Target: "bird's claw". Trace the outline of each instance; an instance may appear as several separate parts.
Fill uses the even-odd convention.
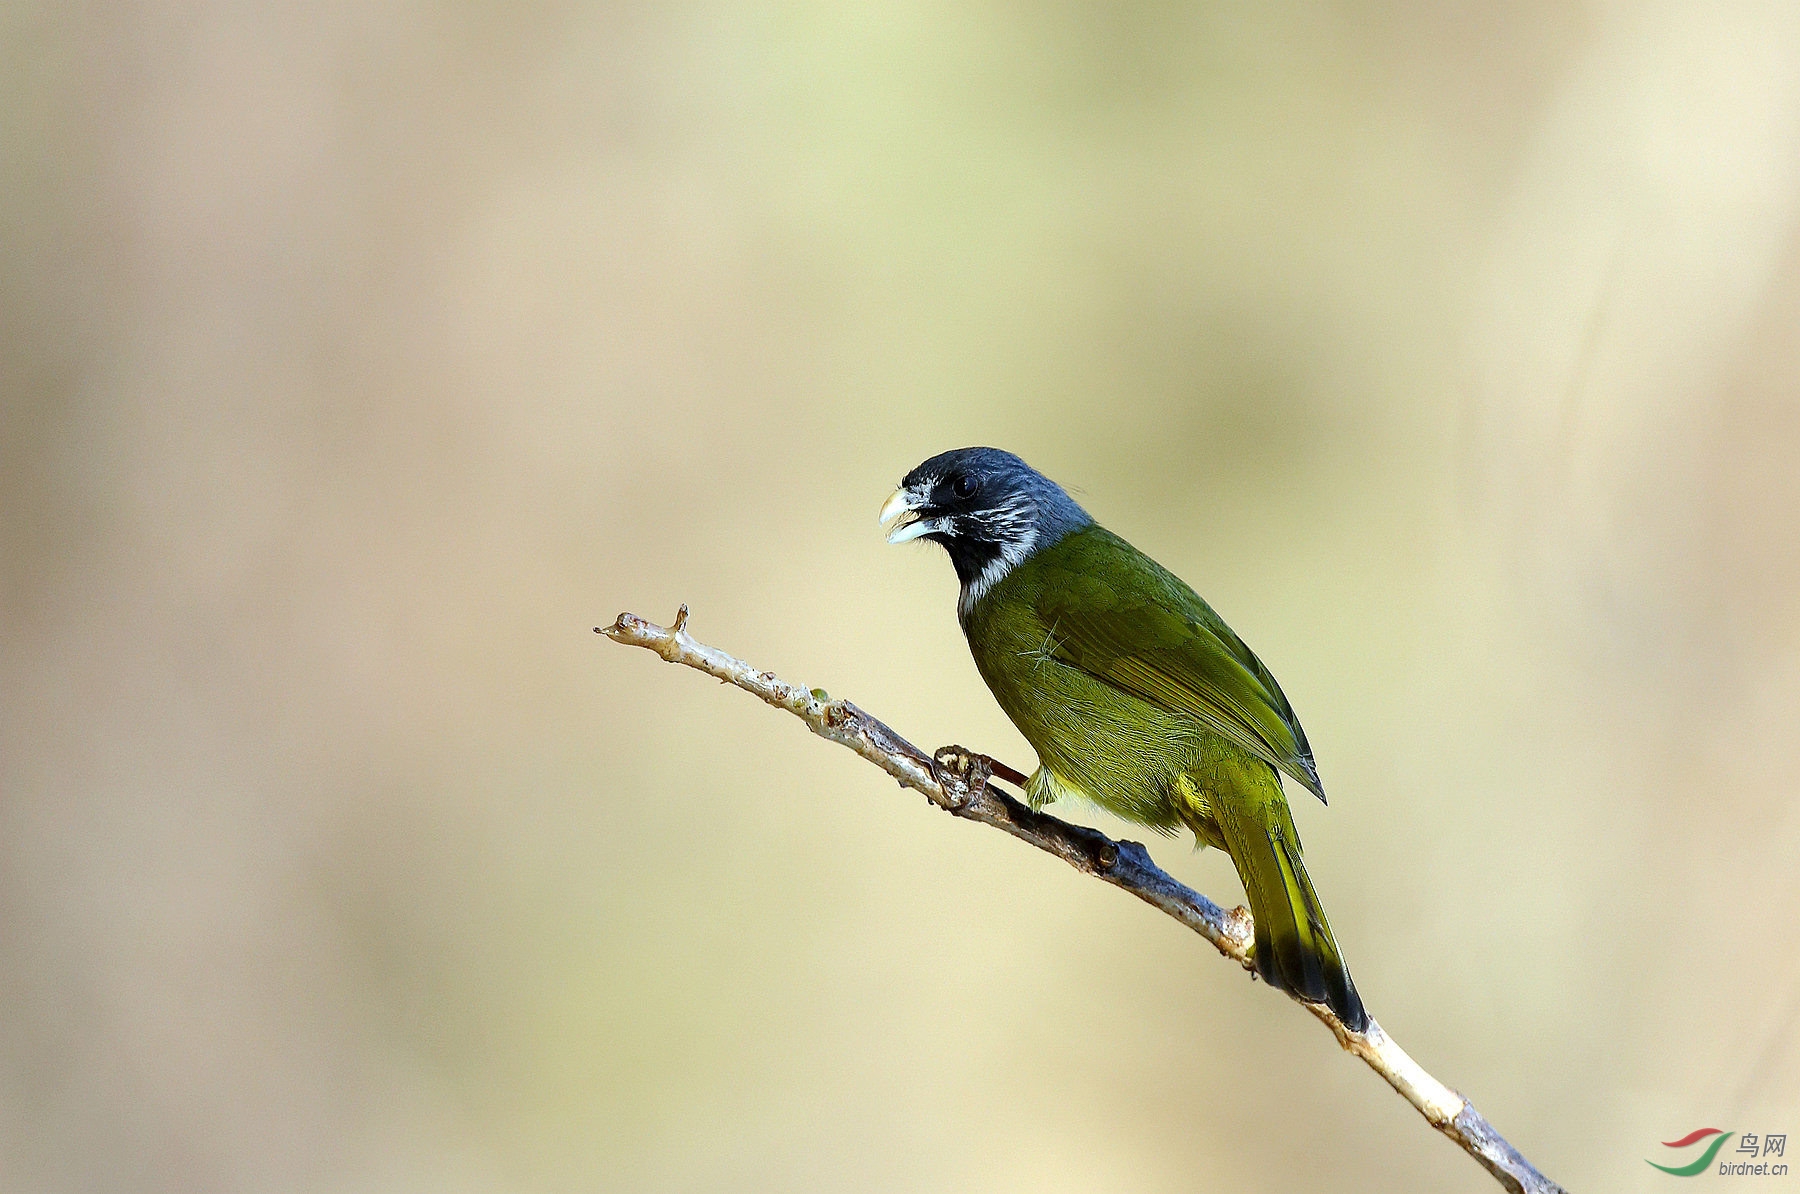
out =
[[[1256,956],[1256,948],[1254,940],[1254,923],[1251,912],[1241,904],[1226,912],[1224,916],[1228,932],[1242,943],[1243,958],[1246,968],[1250,970],[1253,976],[1257,975]]]
[[[993,772],[993,762],[985,756],[956,745],[940,747],[933,755],[932,764],[933,775],[946,796],[948,808],[955,810],[963,808],[980,796]]]

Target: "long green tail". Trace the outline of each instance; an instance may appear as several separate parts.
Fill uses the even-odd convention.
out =
[[[1369,1019],[1333,938],[1323,910],[1302,862],[1300,843],[1284,799],[1277,788],[1273,799],[1253,809],[1234,808],[1236,801],[1222,801],[1212,810],[1248,895],[1254,922],[1257,971],[1270,985],[1290,992],[1307,1002],[1326,1003],[1351,1031],[1365,1031]]]

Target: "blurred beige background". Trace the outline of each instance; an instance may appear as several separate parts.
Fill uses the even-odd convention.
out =
[[[1312,1022],[1154,912],[993,832],[957,823],[755,701],[592,634],[622,608],[665,620],[685,600],[699,637],[868,707],[925,747],[958,740],[1031,764],[967,661],[940,552],[884,545],[873,515],[899,475],[931,452],[981,442],[1016,449],[1207,595],[1278,673],[1312,736],[1333,805],[1295,800],[1314,873],[1371,1010],[1422,1061],[1572,1189],[1661,1189],[1657,1143],[1703,1125],[1756,1134],[1800,1131],[1800,602],[1800,10],[1789,4],[793,6],[46,4],[0,8],[0,1187],[10,1191],[880,1191],[1497,1190]],[[1157,858],[1227,904],[1241,899],[1227,859],[1162,841]]]

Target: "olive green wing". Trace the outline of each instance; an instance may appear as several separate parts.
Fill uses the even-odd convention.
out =
[[[1325,797],[1306,736],[1287,699],[1266,667],[1212,610],[1180,580],[1115,536],[1106,535],[1119,550],[1085,551],[1046,579],[1036,597],[1037,612],[1051,632],[1050,650],[1054,658],[1141,699],[1196,718],[1232,742],[1294,778],[1323,801]]]

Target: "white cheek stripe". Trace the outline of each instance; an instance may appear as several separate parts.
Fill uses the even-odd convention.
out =
[[[1021,537],[1001,543],[999,557],[992,561],[971,581],[963,586],[957,603],[959,619],[966,619],[972,609],[988,591],[1029,555],[1037,542],[1038,534],[1034,527],[1026,526]]]

